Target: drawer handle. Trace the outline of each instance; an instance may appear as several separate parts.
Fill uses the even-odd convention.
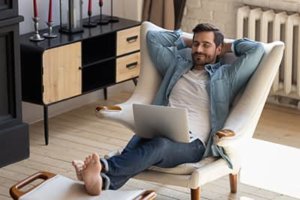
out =
[[[126,39],[128,43],[132,43],[137,41],[138,36],[137,35],[135,36],[129,37]]]
[[[138,66],[138,62],[132,62],[134,63],[127,64],[126,67],[128,69],[132,69],[137,67]]]

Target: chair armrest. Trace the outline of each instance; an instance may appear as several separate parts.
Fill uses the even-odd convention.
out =
[[[235,136],[235,132],[229,129],[224,129],[217,131],[216,134],[218,137],[220,139],[224,137],[231,137]]]
[[[245,140],[246,142],[246,137],[242,135],[234,135],[236,136],[226,137],[222,137],[222,138],[218,140],[217,145],[226,149],[230,147],[238,145],[242,145]]]
[[[97,112],[104,111],[121,111],[122,109],[120,106],[116,105],[109,105],[107,106],[97,106],[96,109]]]
[[[95,112],[96,116],[102,119],[116,121],[114,122],[120,123],[130,129],[134,131],[135,128],[134,123],[133,113],[132,108],[132,104],[124,103],[120,104],[107,106],[100,106],[96,107]]]
[[[223,129],[216,132],[217,140],[217,145],[222,147],[226,148],[233,145],[241,143],[243,137],[240,135],[236,135],[236,134],[233,130],[227,129]]]
[[[157,194],[152,190],[147,190],[144,192],[139,196],[134,199],[138,200],[154,200],[156,198]]]

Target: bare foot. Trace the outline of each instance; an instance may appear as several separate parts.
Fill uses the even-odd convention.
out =
[[[83,181],[82,174],[82,170],[83,170],[85,166],[83,161],[81,160],[73,160],[72,163],[73,167],[74,166],[77,178],[79,181]]]
[[[101,193],[102,187],[102,178],[100,175],[100,174],[102,167],[99,158],[98,154],[94,153],[91,155],[87,156],[84,162],[83,168],[81,171],[82,178],[85,185],[85,187],[87,191],[90,195],[98,195]]]

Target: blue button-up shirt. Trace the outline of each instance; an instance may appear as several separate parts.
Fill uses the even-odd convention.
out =
[[[264,50],[261,44],[247,39],[234,40],[232,48],[237,58],[232,64],[224,64],[222,61],[212,64],[205,65],[205,69],[209,74],[210,79],[207,88],[210,99],[210,114],[211,129],[204,156],[215,156],[224,158],[232,169],[231,163],[224,150],[215,144],[214,139],[215,133],[219,130],[223,128],[226,119],[229,113],[231,104],[234,98],[237,94],[246,84],[258,65],[264,53]],[[147,43],[150,56],[155,66],[162,77],[162,81],[158,91],[153,102],[156,105],[168,105],[171,91],[178,80],[193,67],[193,63],[191,53],[191,48],[187,48],[183,41],[180,37],[181,33],[180,31],[171,32],[167,31],[148,31],[147,36]]]

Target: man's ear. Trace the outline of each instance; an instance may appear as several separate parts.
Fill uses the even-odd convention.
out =
[[[224,48],[222,44],[221,43],[218,47],[217,45],[216,51],[216,55],[220,55],[222,52],[223,47]]]

